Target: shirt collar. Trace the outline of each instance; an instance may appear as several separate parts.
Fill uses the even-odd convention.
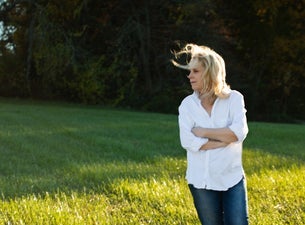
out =
[[[192,95],[193,100],[194,100],[197,105],[201,105],[201,101],[199,97],[198,92],[194,91]]]

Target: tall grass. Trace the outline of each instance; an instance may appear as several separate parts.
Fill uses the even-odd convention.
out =
[[[185,152],[180,146],[178,136],[177,117],[173,115],[135,112],[65,104],[50,104],[0,100],[1,125],[0,130],[0,190],[2,194],[2,200],[0,204],[0,224],[135,224],[199,224],[184,177],[186,165]],[[305,193],[304,189],[305,181],[305,139],[305,127],[301,125],[262,123],[249,122],[250,132],[244,144],[244,166],[247,174],[250,218],[251,224],[269,225],[274,224],[305,224]]]

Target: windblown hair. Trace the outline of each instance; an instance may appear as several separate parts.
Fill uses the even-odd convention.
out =
[[[206,46],[200,46],[193,44],[187,44],[180,52],[174,52],[176,59],[184,54],[191,57],[190,58],[186,65],[182,65],[173,60],[172,59],[172,63],[176,66],[183,69],[190,70],[200,63],[204,69],[202,75],[202,80],[203,86],[202,90],[198,93],[199,97],[211,97],[216,96],[220,98],[227,98],[229,95],[231,90],[229,85],[226,82],[226,76],[225,63],[222,57],[217,53],[213,50]]]

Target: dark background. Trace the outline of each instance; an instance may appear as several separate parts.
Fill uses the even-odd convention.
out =
[[[0,96],[49,100],[56,100],[166,113],[177,113],[177,108],[183,98],[191,92],[186,76],[187,72],[174,67],[170,62],[173,57],[171,51],[177,50],[186,43],[195,43],[201,45],[207,45],[223,56],[227,67],[227,80],[232,88],[244,93],[249,120],[281,122],[300,122],[305,120],[305,65],[305,1],[297,0],[203,0],[199,1],[107,0],[1,0],[0,5],[0,20],[3,26],[0,44]]]

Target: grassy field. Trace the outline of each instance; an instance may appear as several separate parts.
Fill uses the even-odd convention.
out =
[[[98,224],[123,225],[140,224],[170,225],[177,224],[199,224],[184,177],[186,164],[185,151],[180,147],[178,136],[177,117],[173,115],[133,112],[65,104],[50,104],[0,100],[0,154],[0,191],[2,195],[0,206],[0,224],[14,225],[19,224],[65,224],[69,225]],[[249,122],[250,132],[244,144],[244,165],[247,176],[248,184],[250,222],[254,225],[262,225],[305,224],[305,125],[261,123]]]

